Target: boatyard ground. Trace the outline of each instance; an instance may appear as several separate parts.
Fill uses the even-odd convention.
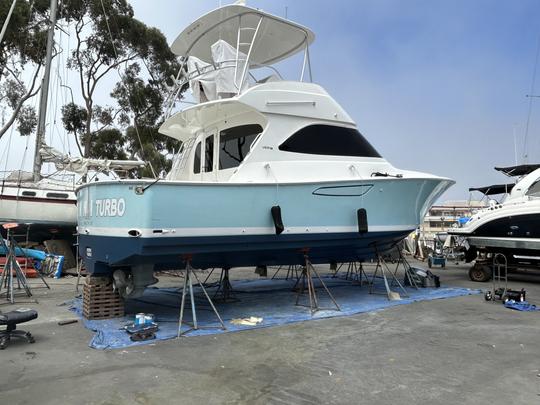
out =
[[[27,306],[39,310],[39,319],[20,326],[35,336],[36,344],[13,341],[0,355],[3,370],[0,374],[0,402],[8,404],[60,404],[82,403],[105,404],[225,403],[296,404],[320,403],[435,404],[509,404],[525,404],[540,403],[540,312],[522,312],[506,309],[502,304],[485,302],[482,294],[415,303],[347,317],[333,318],[241,332],[164,341],[126,349],[101,351],[87,347],[92,334],[80,322],[59,327],[58,321],[75,317],[62,303],[74,297],[75,277],[51,281],[52,290],[33,289],[40,304],[1,305],[1,311]],[[470,282],[467,275],[469,265],[449,263],[446,269],[434,269],[445,285],[487,289],[491,285]],[[540,275],[511,275],[510,288],[526,289],[529,302],[540,305]],[[253,269],[231,271],[232,278],[253,278]],[[174,277],[162,277],[161,286],[180,285],[181,279]]]

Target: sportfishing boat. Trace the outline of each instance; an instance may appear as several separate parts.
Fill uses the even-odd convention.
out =
[[[159,132],[183,142],[183,146],[166,178],[152,181],[135,180],[103,181],[84,185],[77,189],[79,246],[87,271],[96,275],[125,274],[132,284],[127,297],[139,295],[147,285],[154,283],[153,270],[183,268],[187,259],[194,268],[257,266],[303,263],[306,251],[312,264],[363,260],[388,249],[418,227],[429,207],[454,181],[433,175],[397,169],[387,162],[359,132],[355,123],[343,108],[320,86],[311,82],[309,50],[315,36],[308,28],[260,10],[241,5],[227,5],[206,14],[187,27],[170,47],[185,62],[176,80],[172,104],[188,82],[196,103],[168,117]],[[303,57],[299,81],[286,81],[273,65],[302,51]]]
[[[501,254],[505,256],[508,267],[533,266],[540,266],[540,164],[527,164],[517,166],[494,168],[509,176],[516,176],[520,178],[515,184],[507,184],[471,189],[482,191],[487,195],[500,194],[507,194],[501,204],[492,199],[488,207],[477,212],[463,227],[450,229],[449,233],[467,238],[469,247],[466,253],[466,260],[471,261],[487,254]],[[471,269],[470,276],[477,281],[485,281],[491,277],[491,271],[488,266],[481,264]]]

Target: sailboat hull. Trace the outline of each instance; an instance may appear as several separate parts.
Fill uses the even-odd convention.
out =
[[[137,181],[88,184],[78,189],[79,221],[79,249],[89,272],[95,274],[110,274],[115,268],[145,265],[155,270],[183,268],[186,255],[192,256],[192,265],[198,268],[293,264],[300,264],[303,259],[302,249],[309,249],[309,256],[313,263],[341,262],[368,259],[374,256],[375,250],[384,251],[415,229],[434,200],[452,184],[450,180],[434,178],[402,179],[385,178],[366,181],[342,181],[311,183],[273,184],[247,184],[162,181],[154,184]],[[285,231],[277,235],[271,212],[272,206],[280,206]],[[358,211],[361,207],[367,211],[368,231],[359,230]]]

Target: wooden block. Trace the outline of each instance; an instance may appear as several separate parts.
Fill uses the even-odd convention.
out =
[[[88,319],[104,319],[124,316],[124,303],[117,291],[114,291],[112,281],[109,277],[97,277],[91,276],[86,278],[87,282],[83,287],[83,316]]]

